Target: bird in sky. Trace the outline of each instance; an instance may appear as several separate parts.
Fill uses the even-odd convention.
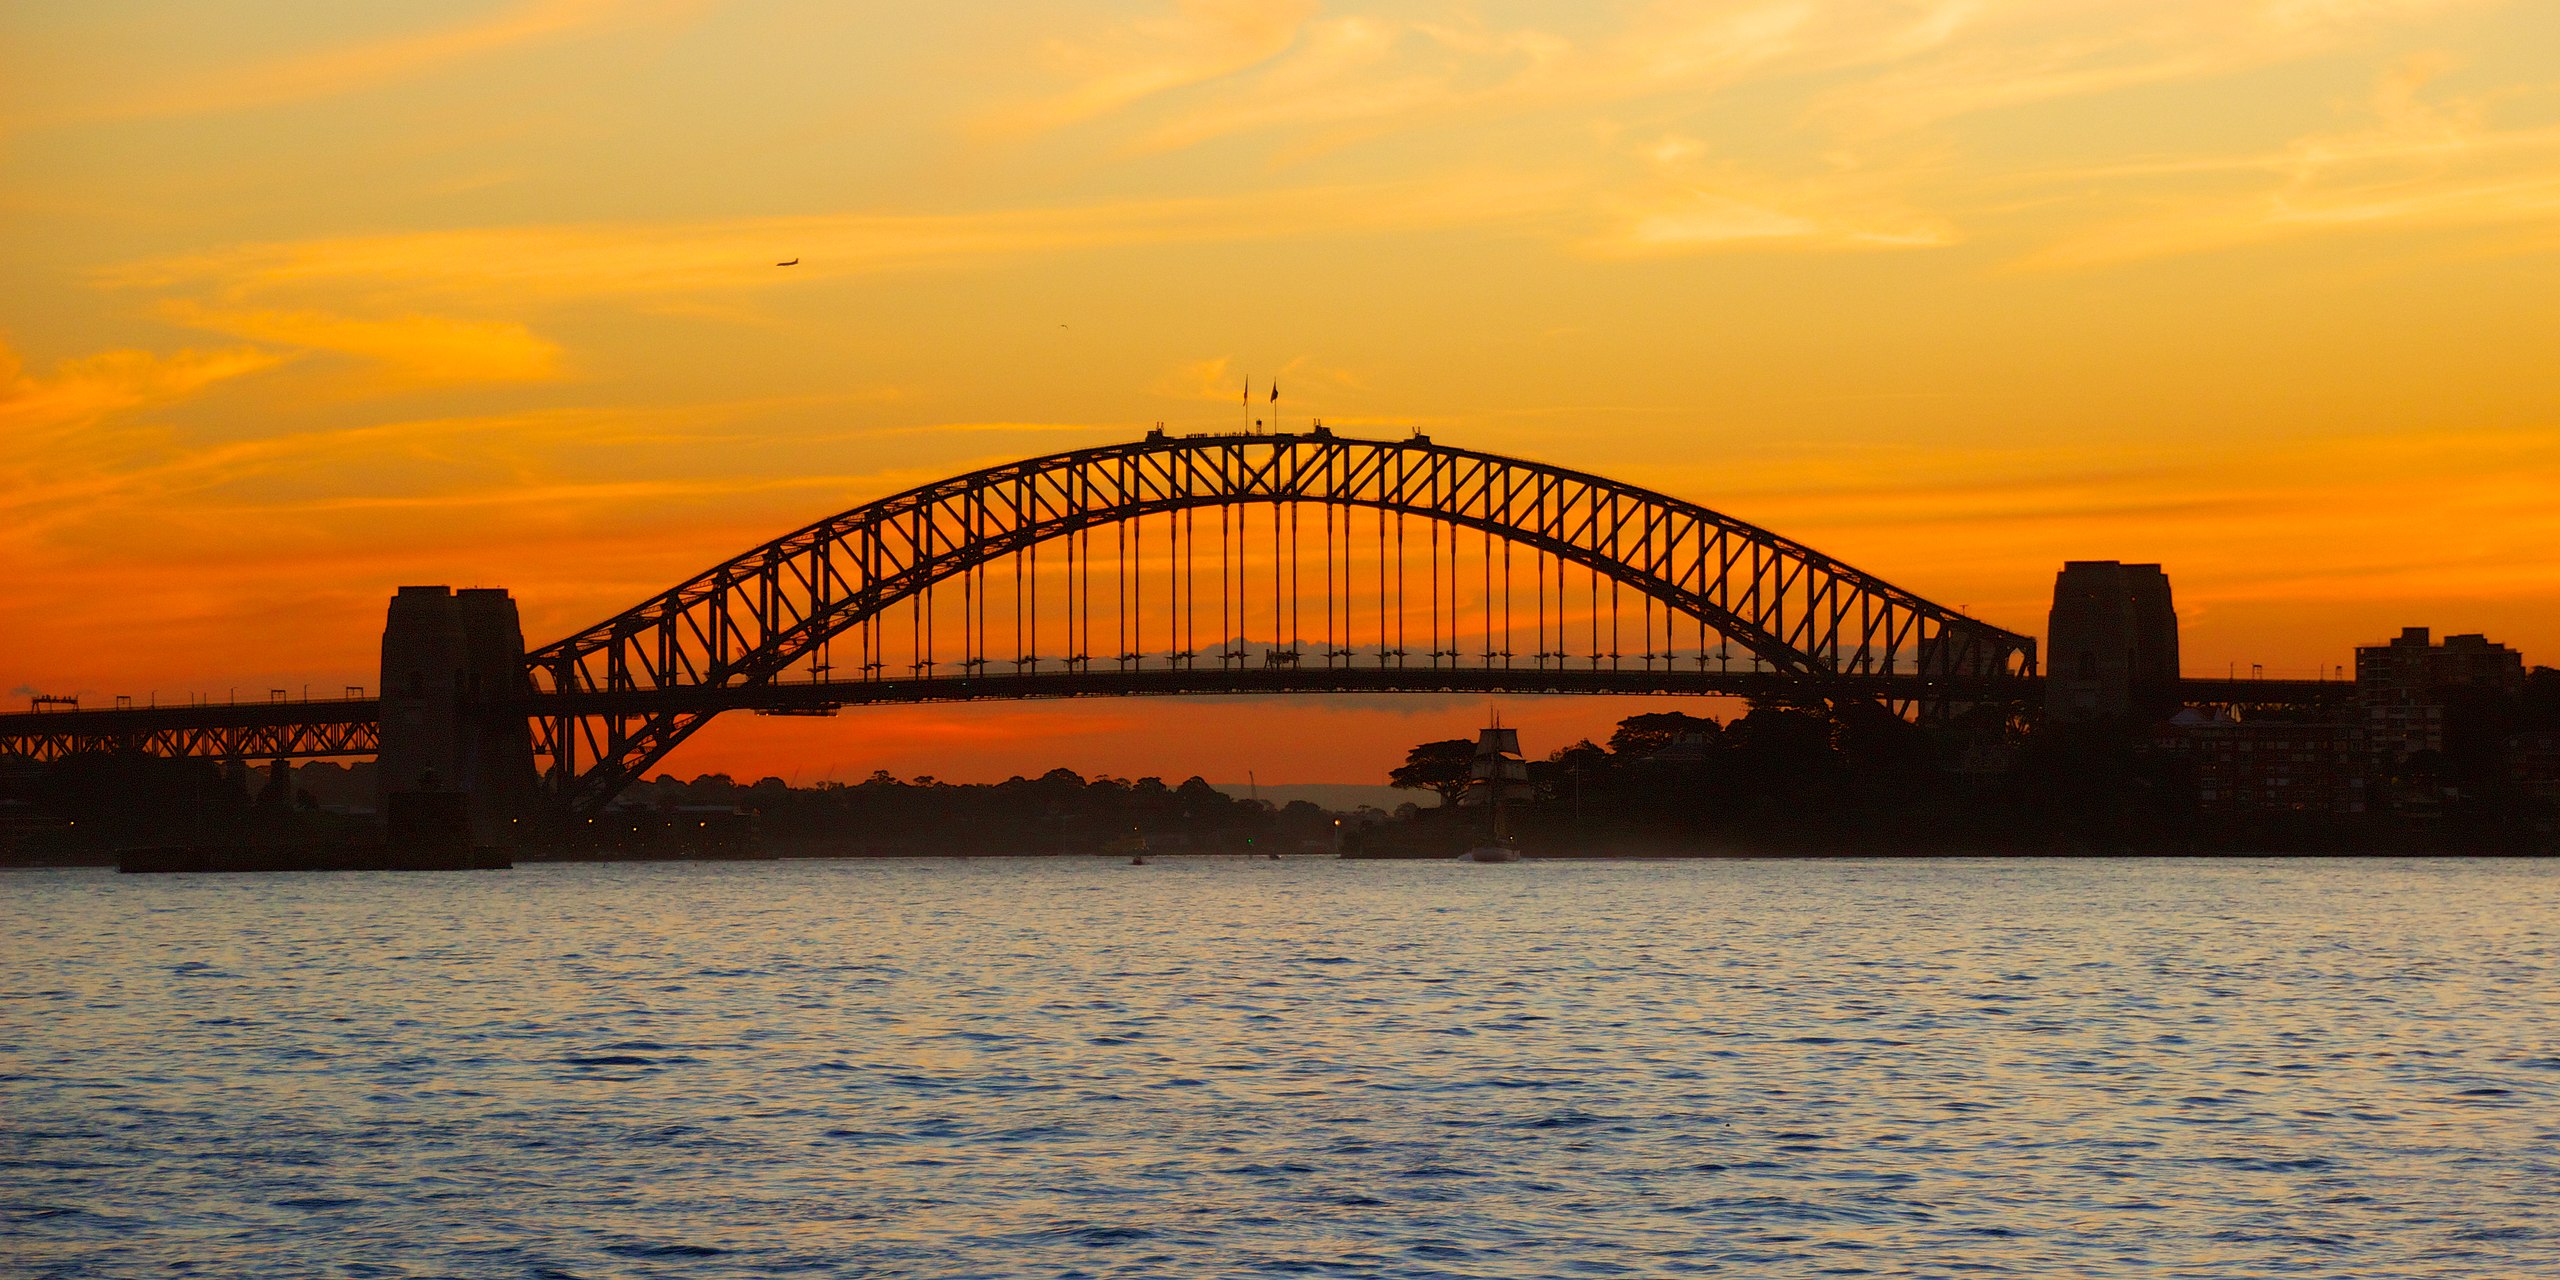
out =
[[[779,267],[786,267],[800,264],[800,258],[796,257],[787,261],[777,262],[775,265]]]

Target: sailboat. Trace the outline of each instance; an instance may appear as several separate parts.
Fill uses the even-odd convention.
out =
[[[1459,805],[1489,809],[1489,839],[1461,855],[1462,860],[1479,863],[1502,863],[1519,861],[1522,855],[1508,825],[1507,801],[1531,796],[1526,762],[1521,755],[1516,729],[1501,727],[1497,714],[1494,725],[1481,730],[1473,752],[1468,790],[1459,799]]]

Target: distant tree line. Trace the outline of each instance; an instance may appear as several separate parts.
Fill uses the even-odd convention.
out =
[[[751,819],[755,839],[765,850],[789,854],[878,855],[958,855],[1177,852],[1265,853],[1331,849],[1335,815],[1302,800],[1280,806],[1234,797],[1195,776],[1174,787],[1155,777],[1090,779],[1060,767],[1035,778],[1014,777],[999,783],[955,785],[926,776],[904,781],[883,771],[860,783],[794,788],[775,776],[745,785],[724,774],[702,775],[688,782],[664,774],[631,788],[596,826],[647,830],[656,822],[683,839],[685,815],[708,824],[725,814]]]
[[[1303,800],[1277,806],[1231,795],[1195,777],[1173,786],[1157,778],[1087,778],[1064,768],[996,783],[959,784],[878,773],[860,783],[793,787],[773,776],[748,784],[715,772],[684,781],[667,774],[634,785],[598,818],[536,832],[534,842],[572,856],[961,855],[1177,852],[1284,853],[1334,849],[1337,816]],[[374,766],[308,762],[285,771],[228,769],[212,760],[102,754],[74,756],[48,765],[0,761],[0,861],[110,861],[117,849],[162,845],[310,842],[373,838]]]

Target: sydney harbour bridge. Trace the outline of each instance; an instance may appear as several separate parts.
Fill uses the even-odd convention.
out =
[[[2036,640],[1952,610],[1784,537],[1691,502],[1587,473],[1433,442],[1339,437],[1319,426],[1301,433],[1173,435],[1059,453],[954,476],[830,516],[732,558],[573,634],[527,650],[505,591],[405,587],[392,599],[376,696],[318,701],[79,709],[0,714],[0,753],[49,760],[86,750],[258,760],[378,755],[386,785],[464,789],[482,826],[533,814],[590,816],[721,711],[822,715],[866,704],[1119,695],[1399,692],[1742,695],[1805,702],[1865,699],[1925,720],[1968,706],[2029,703],[2039,692]],[[2258,685],[2251,698],[2285,700],[2287,691]]]

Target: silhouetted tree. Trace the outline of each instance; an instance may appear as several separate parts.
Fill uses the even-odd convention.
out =
[[[1723,726],[1713,719],[1676,712],[1659,712],[1634,715],[1621,720],[1609,739],[1608,750],[1620,756],[1648,756],[1660,751],[1685,737],[1702,738],[1711,741],[1719,735]]]
[[[1411,749],[1404,764],[1389,773],[1390,784],[1399,788],[1433,791],[1444,804],[1454,803],[1467,787],[1474,746],[1466,739],[1451,739],[1421,744]]]

